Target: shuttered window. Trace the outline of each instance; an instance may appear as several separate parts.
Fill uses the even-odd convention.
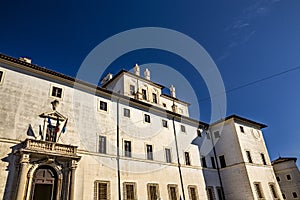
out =
[[[138,199],[136,197],[136,183],[132,182],[125,182],[124,184],[123,182],[124,190],[124,200],[134,200]]]
[[[110,199],[109,188],[109,182],[107,181],[95,181],[95,190],[94,199],[97,200],[108,200]]]

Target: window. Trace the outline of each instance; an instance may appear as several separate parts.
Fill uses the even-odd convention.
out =
[[[163,103],[163,107],[166,107],[166,103]]]
[[[255,190],[258,198],[260,199],[264,198],[263,195],[261,188],[261,187],[260,183],[254,183]]]
[[[193,200],[197,200],[198,199],[197,195],[198,197],[197,192],[197,187],[195,186],[188,186],[189,197],[191,197],[188,199]]]
[[[214,137],[217,138],[221,137],[220,136],[220,135],[219,131],[215,131],[214,133]]]
[[[279,183],[280,180],[280,177],[277,176],[276,179]]]
[[[144,114],[144,121],[148,123],[150,123],[150,115],[146,114]]]
[[[251,156],[250,151],[246,151],[247,158],[249,163],[253,163],[252,160]]]
[[[142,89],[142,99],[147,100],[147,96],[146,91],[145,89]]]
[[[210,187],[207,187],[206,191],[207,189],[207,194],[208,200],[214,200],[215,199],[214,190],[213,192],[213,187],[209,186]]]
[[[287,174],[289,175],[286,175],[287,180],[291,180],[291,175]]]
[[[214,157],[211,157],[212,168],[215,169],[216,169],[216,166]]]
[[[131,157],[131,141],[126,141],[125,139],[124,144],[125,156],[127,157]]]
[[[223,155],[219,156],[219,157],[221,168],[227,167],[226,166],[225,157],[226,156]]]
[[[210,134],[209,132],[206,132],[207,139],[210,140],[211,139]]]
[[[270,183],[269,186],[274,199],[277,199],[278,198],[277,191],[276,191],[274,183]]]
[[[104,136],[99,136],[99,153],[101,153],[105,154],[106,152],[106,137]]]
[[[94,190],[95,189],[94,193],[95,197],[94,199],[99,200],[106,200],[110,199],[110,194],[109,190],[110,190],[109,188],[110,186],[108,181],[95,181],[94,188],[95,186]]]
[[[224,200],[225,199],[222,192],[222,188],[220,187],[216,187],[218,198],[220,200]]]
[[[134,85],[130,85],[130,93],[131,95],[135,95],[135,86]]]
[[[181,125],[181,132],[186,132],[186,129],[184,125]]]
[[[201,158],[202,167],[206,168],[207,167],[206,158],[204,157]]]
[[[52,89],[51,96],[53,97],[62,98],[62,88],[57,87],[53,86],[52,85]]]
[[[299,197],[298,196],[296,192],[292,192],[293,197],[295,198]]]
[[[165,148],[166,161],[167,163],[171,163],[172,162],[171,153],[171,149],[167,148]]]
[[[284,193],[282,193],[283,199],[286,199],[286,197]]]
[[[244,127],[243,126],[239,126],[240,128],[240,132],[245,133],[244,131]]]
[[[168,121],[164,120],[162,120],[162,126],[168,128]]]
[[[170,184],[169,186],[168,184],[168,188],[169,198],[171,200],[178,200],[177,195],[178,197],[178,192],[177,185]]]
[[[151,145],[146,145],[147,157],[148,160],[153,160],[153,146]]]
[[[158,184],[149,183],[148,185],[147,183],[148,198],[148,200],[155,200],[159,199],[159,189]]]
[[[124,110],[124,116],[130,118],[130,110],[126,108],[124,108],[123,112]]]
[[[100,110],[107,111],[107,102],[101,101],[100,102]]]
[[[197,131],[197,135],[198,137],[202,137],[202,133],[201,130],[198,129]]]
[[[261,155],[262,161],[264,165],[267,165],[264,154],[262,152]]]
[[[124,191],[123,189],[124,193],[124,200],[135,200],[137,196],[136,193],[136,183],[132,182],[125,182],[124,184],[123,182]]]
[[[191,165],[189,152],[186,152],[184,153],[185,157],[185,164],[187,165]]]
[[[4,72],[2,71],[0,71],[0,82],[1,84],[3,79],[4,75],[3,77]]]
[[[152,92],[153,103],[157,103],[157,94],[153,93]]]

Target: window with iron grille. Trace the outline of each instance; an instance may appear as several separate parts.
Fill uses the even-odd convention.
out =
[[[149,160],[153,160],[153,146],[152,145],[148,145],[147,143],[146,147],[147,155],[147,159]]]
[[[62,88],[56,87],[57,86],[52,86],[51,96],[53,97],[62,98]]]
[[[188,186],[189,197],[191,197],[188,199],[193,200],[198,200],[197,187],[195,186]]]
[[[172,200],[178,200],[178,199],[177,195],[178,197],[178,192],[177,185],[171,184],[169,184],[168,187],[169,199]]]
[[[207,194],[208,200],[215,200],[215,195],[214,194],[213,187],[209,186],[210,187],[207,187],[206,191],[207,189]]]
[[[160,197],[159,192],[159,188],[158,184],[150,183],[148,185],[147,183],[148,198],[148,200],[156,200]]]
[[[274,183],[269,183],[269,186],[274,199],[278,199],[278,195],[276,190],[275,185]]]
[[[124,147],[125,157],[131,157],[131,141],[126,141],[125,139],[124,143]]]
[[[124,184],[123,182],[124,191],[123,189],[124,193],[124,200],[135,200],[137,199],[136,192],[136,183],[132,182],[125,182]]]
[[[261,184],[257,182],[258,183],[254,183],[254,185],[257,197],[260,199],[263,199],[264,198],[263,195],[261,187]]]
[[[105,154],[106,152],[106,137],[104,136],[99,136],[99,153],[101,153]]]
[[[97,200],[109,200],[110,198],[110,186],[108,181],[95,181],[94,186],[95,184],[94,195],[94,199]]]

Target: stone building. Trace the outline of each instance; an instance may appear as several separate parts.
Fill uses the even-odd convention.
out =
[[[272,162],[273,168],[283,196],[283,199],[299,199],[300,191],[300,174],[296,164],[297,158],[289,157],[279,157],[279,158],[273,161]]]
[[[0,110],[0,160],[0,196],[4,199],[33,200],[42,199],[46,200],[103,199],[156,199],[192,199],[281,199],[281,194],[270,161],[261,130],[265,125],[234,115],[212,125],[190,118],[188,108],[189,104],[176,98],[175,86],[170,86],[170,95],[162,93],[163,86],[151,81],[149,69],[141,77],[139,66],[134,66],[134,73],[123,70],[115,75],[108,74],[102,81],[102,86],[96,86],[33,64],[29,59],[16,59],[0,53],[0,91],[1,97]]]

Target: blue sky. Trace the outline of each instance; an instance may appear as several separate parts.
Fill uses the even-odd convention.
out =
[[[63,1],[53,0],[48,2],[34,1],[11,1],[1,2],[0,13],[1,22],[0,41],[0,52],[15,57],[26,56],[32,58],[34,63],[65,74],[75,77],[79,68],[86,57],[95,47],[107,38],[126,30],[142,27],[162,27],[178,31],[194,39],[205,48],[216,64],[221,74],[226,90],[231,92],[227,93],[227,115],[237,114],[266,124],[270,126],[263,131],[271,159],[277,158],[279,153],[283,156],[291,156],[300,158],[300,136],[298,126],[300,118],[300,96],[299,92],[300,78],[300,68],[277,76],[272,76],[300,66],[300,0],[268,0],[192,1],[153,1],[149,2],[133,1],[120,2],[98,1]],[[158,63],[175,69],[186,78],[196,93],[196,97],[187,93],[177,80],[164,77],[162,66],[154,66],[152,74],[153,80],[166,85],[175,84],[178,97],[192,103],[198,100],[201,120],[209,123],[210,117],[211,103],[207,98],[209,94],[205,83],[201,77],[196,76],[189,63],[173,54],[159,50],[144,49],[132,52],[121,56],[108,67],[107,71],[115,73],[122,68],[129,69],[136,64]],[[196,107],[191,108],[191,116],[197,118]],[[240,87],[268,77],[273,77],[244,87]]]

